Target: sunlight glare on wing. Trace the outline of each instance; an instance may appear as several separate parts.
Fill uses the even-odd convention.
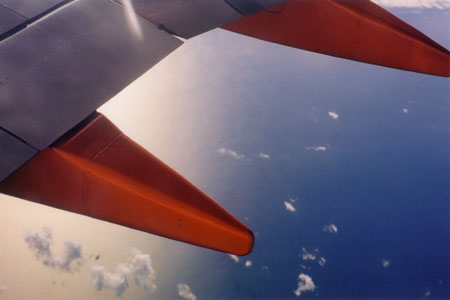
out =
[[[126,15],[127,21],[128,24],[133,33],[138,40],[143,40],[143,35],[142,30],[138,21],[138,18],[136,13],[130,0],[122,0],[122,1]]]

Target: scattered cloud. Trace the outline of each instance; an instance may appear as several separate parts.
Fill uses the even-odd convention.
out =
[[[191,292],[190,287],[186,284],[179,284],[177,285],[178,291],[178,295],[183,298],[185,299],[192,300],[196,300],[196,296]]]
[[[333,119],[338,119],[339,117],[339,115],[335,112],[330,112],[332,111],[328,112],[328,115]]]
[[[245,267],[250,268],[252,265],[252,261],[250,260],[246,260],[245,265]]]
[[[7,287],[5,286],[0,285],[0,294],[6,291],[7,289]]]
[[[298,280],[299,280],[297,289],[294,292],[294,294],[298,297],[300,296],[302,292],[311,291],[312,293],[315,289],[316,288],[314,282],[313,282],[311,277],[305,274],[301,273],[300,275],[299,273]]]
[[[54,254],[51,248],[53,242],[52,229],[45,227],[41,230],[30,230],[26,232],[24,239],[28,246],[35,254],[38,259],[45,265],[53,268],[57,268],[64,271],[69,272],[74,271],[73,263],[75,262],[77,267],[81,266],[82,252],[81,244],[77,240],[71,239],[65,241],[64,246],[63,255],[61,256]]]
[[[308,252],[306,248],[303,247],[302,249],[301,258],[304,261],[317,261],[318,264],[322,267],[324,267],[326,260],[324,257],[320,257],[320,252],[318,248],[314,249],[314,251],[310,252]],[[302,264],[301,267],[304,269],[310,269],[312,268],[308,267],[307,266]]]
[[[302,269],[309,270],[311,269],[311,267],[301,264],[300,266]]]
[[[427,288],[424,294],[424,298],[428,298],[431,294],[431,292],[429,288],[427,286]]]
[[[264,266],[261,267],[260,274],[265,277],[269,277],[269,267],[264,265]]]
[[[407,108],[403,108],[402,111],[405,115],[406,114],[409,112],[409,109]]]
[[[312,107],[312,108],[309,113],[309,115],[312,119],[314,122],[318,122],[318,117],[317,119],[318,111],[316,107]]]
[[[241,154],[239,154],[231,149],[221,148],[217,151],[222,155],[224,155],[232,157],[233,159],[240,160],[246,160],[246,159],[245,155]]]
[[[156,289],[156,286],[153,282],[156,276],[156,273],[152,266],[152,262],[149,254],[143,254],[138,250],[134,249],[131,254],[133,254],[131,263],[132,265],[132,272],[136,286],[142,287],[147,291]]]
[[[318,264],[322,267],[324,267],[326,263],[326,259],[324,257],[320,257],[318,261]]]
[[[301,256],[303,260],[314,260],[316,259],[316,255],[313,254],[308,252],[306,249],[306,248],[303,247],[302,250],[302,254]],[[317,248],[316,250],[316,254],[318,252]]]
[[[258,157],[262,158],[263,159],[270,159],[271,158],[269,154],[261,153],[259,153]]]
[[[231,254],[229,254],[229,257],[236,263],[240,262],[239,261],[239,257],[235,255]]]
[[[117,267],[115,273],[106,271],[104,266],[96,265],[92,266],[91,271],[92,282],[96,289],[100,291],[103,289],[111,289],[115,290],[116,295],[120,297],[130,286],[129,279],[133,278],[136,287],[141,288],[148,292],[152,292],[157,288],[153,281],[156,277],[156,273],[152,266],[150,255],[141,253],[139,250],[133,249],[131,255],[126,263],[120,263]]]
[[[326,232],[333,234],[337,234],[338,230],[337,226],[333,224],[328,224],[330,225],[327,225],[323,227],[323,231]]]
[[[92,281],[97,290],[100,291],[104,288],[110,288],[115,290],[117,296],[121,297],[120,296],[128,289],[129,285],[128,277],[130,273],[129,267],[125,264],[120,264],[117,268],[116,272],[112,273],[105,270],[104,266],[94,265],[91,269]]]
[[[70,240],[66,240],[64,243],[65,247],[64,256],[60,260],[56,259],[57,265],[62,269],[69,271],[71,270],[71,263],[76,260],[81,264],[82,252],[81,245],[79,241],[72,239]]]
[[[315,151],[317,152],[322,151],[326,151],[327,149],[327,147],[325,146],[308,146],[310,147],[305,147],[306,150]]]
[[[53,240],[52,236],[52,232],[50,228],[44,227],[41,231],[37,230],[30,230],[26,232],[24,240],[28,244],[29,248],[33,250],[38,257],[43,256],[51,256],[50,246],[51,246]]]
[[[379,5],[387,7],[392,7],[413,8],[430,8],[445,9],[450,7],[450,0],[370,0],[373,2]]]
[[[285,201],[284,202],[285,208],[287,211],[294,212],[296,211],[295,207],[289,202]]]
[[[388,268],[390,266],[391,262],[390,260],[386,259],[382,259],[381,264],[382,262],[382,265],[384,268]]]

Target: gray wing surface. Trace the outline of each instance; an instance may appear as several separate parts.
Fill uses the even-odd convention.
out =
[[[274,6],[282,3],[286,1],[284,0],[226,0],[228,4],[234,7],[234,8],[240,12],[245,15],[250,15],[257,12]]]
[[[126,13],[122,7],[108,0],[81,0],[71,2],[52,14],[30,25],[0,42],[0,126],[39,150],[43,150],[100,106],[181,44],[180,40],[168,34],[142,18],[138,18],[138,24],[142,35],[138,38],[128,25]]]
[[[239,19],[243,16],[282,2],[281,0],[90,0],[0,0],[0,182],[37,153],[47,148],[59,138],[91,114],[100,106],[182,44],[181,40],[176,37],[189,38]]]
[[[0,5],[11,10],[12,11],[24,17],[28,20],[33,19],[64,4],[70,2],[69,0],[0,0]]]
[[[27,19],[24,17],[5,7],[0,5],[0,35],[10,31],[11,30],[24,23]]]
[[[237,11],[223,0],[133,0],[132,2],[138,14],[155,24],[160,28],[167,30],[167,31],[183,38],[189,38],[207,31],[218,27],[241,18],[242,14]]]
[[[26,162],[36,154],[37,154],[37,150],[34,149],[2,129],[0,129],[0,182],[7,177],[13,173],[19,167]]]

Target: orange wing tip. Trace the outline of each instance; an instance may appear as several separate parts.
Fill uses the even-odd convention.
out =
[[[51,146],[42,152],[0,184],[0,191],[32,201],[74,212],[177,240],[204,247],[238,255],[245,255],[251,252],[254,241],[253,234],[247,227],[232,216],[210,198],[151,154],[124,135],[105,117],[100,114],[96,114]]]
[[[269,10],[262,11],[225,25],[221,28],[264,40],[289,46],[330,55],[393,68],[446,77],[450,77],[450,58],[449,51],[409,25],[375,4],[367,0],[356,1],[350,0],[290,0]]]

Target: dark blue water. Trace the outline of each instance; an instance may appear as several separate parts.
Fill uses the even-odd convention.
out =
[[[204,109],[204,126],[210,139],[194,146],[205,163],[200,166],[180,165],[183,174],[195,182],[199,173],[211,180],[201,188],[253,229],[256,237],[254,252],[236,264],[226,255],[168,241],[167,252],[158,254],[158,259],[176,260],[178,268],[163,276],[168,288],[179,282],[187,282],[198,298],[293,298],[299,273],[309,274],[316,286],[316,291],[302,293],[301,297],[336,299],[341,298],[450,299],[450,171],[449,80],[377,67],[330,58],[286,48],[276,49],[266,45],[246,48],[245,44],[239,49],[243,56],[230,64],[236,67],[210,80],[215,87],[193,92],[200,110]],[[327,259],[324,268],[315,261],[303,261],[300,254],[303,247],[312,253],[317,247],[319,256]],[[237,160],[216,152],[221,146],[246,156],[246,160]],[[224,40],[222,33],[205,37],[219,48]],[[323,226],[332,223],[338,227],[337,235],[323,232]],[[294,198],[295,212],[286,211],[283,202]],[[418,15],[406,14],[410,21],[427,23]],[[223,47],[220,57],[226,61],[230,47]],[[325,146],[327,151],[311,151],[306,147]],[[161,294],[176,296],[173,291],[162,287]],[[258,158],[260,152],[270,154],[270,160]],[[246,258],[254,263],[249,269],[243,265]],[[332,119],[327,112],[337,112],[339,119]],[[382,267],[383,259],[390,261],[390,266]],[[434,32],[435,37],[444,38],[442,32]],[[435,12],[441,23],[444,16]]]

